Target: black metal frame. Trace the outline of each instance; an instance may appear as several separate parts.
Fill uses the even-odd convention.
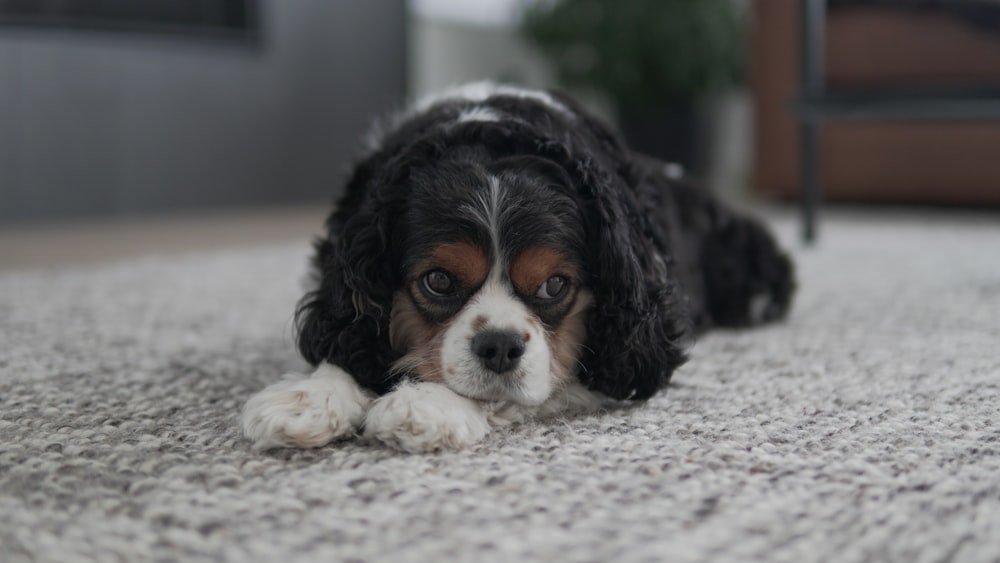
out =
[[[961,88],[939,87],[833,92],[828,91],[825,84],[825,56],[826,0],[803,0],[800,24],[801,67],[799,96],[791,105],[800,122],[801,140],[801,181],[802,237],[808,243],[815,241],[817,234],[817,215],[822,192],[820,182],[820,137],[822,122],[828,119],[876,119],[883,120],[906,119],[945,119],[949,120],[1000,119],[1000,84]]]
[[[822,98],[825,88],[825,18],[826,4],[825,0],[804,0],[801,15],[801,86],[800,96],[804,99],[817,100]],[[802,192],[801,192],[803,217],[802,230],[803,239],[808,242],[814,241],[816,236],[816,217],[820,194],[819,176],[820,158],[820,136],[821,116],[813,112],[800,112]]]

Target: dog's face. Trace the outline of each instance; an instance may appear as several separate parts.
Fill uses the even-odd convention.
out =
[[[443,383],[457,393],[475,399],[537,405],[574,375],[585,339],[586,313],[593,299],[585,284],[583,257],[584,236],[580,209],[568,194],[560,170],[538,159],[516,158],[485,167],[460,161],[430,166],[413,171],[408,182],[408,207],[394,230],[403,241],[401,256],[402,283],[393,296],[389,336],[392,346],[401,356],[392,370],[409,373],[427,381]]]

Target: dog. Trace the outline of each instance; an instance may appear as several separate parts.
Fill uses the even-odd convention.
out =
[[[480,82],[457,87],[424,99],[374,129],[337,205],[326,221],[326,235],[315,242],[314,285],[295,310],[298,351],[316,370],[308,375],[291,374],[250,398],[242,412],[242,429],[255,448],[315,447],[358,435],[411,453],[462,448],[480,441],[491,429],[531,418],[595,410],[612,401],[643,401],[666,386],[694,337],[712,326],[743,327],[784,318],[795,291],[794,266],[762,223],[731,211],[712,196],[675,174],[675,167],[628,150],[615,132],[563,93]]]

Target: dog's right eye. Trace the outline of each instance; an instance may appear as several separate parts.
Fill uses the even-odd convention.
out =
[[[456,284],[454,279],[450,274],[443,270],[434,270],[425,274],[422,279],[422,284],[425,291],[432,296],[441,297],[445,297],[454,293],[456,289]]]

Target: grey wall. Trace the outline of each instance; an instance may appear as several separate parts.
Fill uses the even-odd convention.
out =
[[[109,32],[0,29],[0,222],[133,214],[206,207],[314,200],[326,201],[337,188],[361,134],[375,114],[402,102],[405,88],[405,0],[352,2],[321,0],[263,0],[261,41],[251,45],[182,37],[148,36]]]

